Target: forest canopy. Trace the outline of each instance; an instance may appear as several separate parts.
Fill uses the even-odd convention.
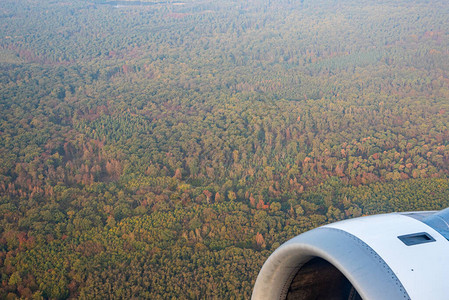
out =
[[[124,1],[2,0],[0,10],[0,298],[12,299],[123,298],[200,298],[247,299],[265,258],[283,242],[305,231],[330,222],[383,212],[440,209],[449,206],[449,5],[448,1],[294,0],[264,1]]]

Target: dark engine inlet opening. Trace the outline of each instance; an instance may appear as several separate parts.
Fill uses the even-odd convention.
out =
[[[293,279],[289,288],[286,300],[360,300],[362,299],[358,293],[349,281],[338,269],[325,260],[317,257],[312,259],[301,267]]]

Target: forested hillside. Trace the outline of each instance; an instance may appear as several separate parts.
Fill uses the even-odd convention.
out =
[[[441,0],[415,1],[328,0],[224,1],[146,2],[65,0],[1,0],[0,13],[0,299],[139,298],[164,299],[248,299],[260,267],[271,252],[282,243],[300,233],[329,222],[382,212],[439,209],[449,206],[449,2]]]

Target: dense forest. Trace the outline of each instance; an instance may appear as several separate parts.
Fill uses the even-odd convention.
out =
[[[140,298],[163,299],[248,299],[259,270],[270,253],[287,240],[307,230],[342,219],[385,212],[440,209],[449,206],[449,2],[442,0],[312,0],[240,1],[192,0],[163,2],[59,0],[1,0],[0,13],[0,298],[9,299],[123,299]]]

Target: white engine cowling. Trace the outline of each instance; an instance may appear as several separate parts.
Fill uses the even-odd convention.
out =
[[[449,299],[449,208],[438,212],[419,212],[395,213],[358,218],[339,222],[320,227],[299,235],[280,246],[265,262],[258,276],[253,291],[252,300],[293,299],[307,300],[312,299],[411,299],[415,300],[442,299]]]

